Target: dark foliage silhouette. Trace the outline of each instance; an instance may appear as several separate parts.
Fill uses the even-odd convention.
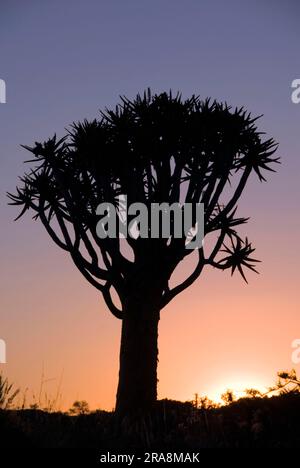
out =
[[[81,415],[89,413],[89,406],[87,402],[88,401],[83,400],[79,401],[80,400],[75,400],[72,406],[69,410],[69,414],[72,415]]]
[[[9,383],[8,379],[4,377],[2,373],[0,373],[0,409],[8,409],[12,406],[15,399],[17,395],[18,395],[20,391],[19,389],[15,389],[13,384]]]
[[[109,450],[126,454],[129,450],[164,451],[181,451],[198,450],[204,448],[238,448],[247,447],[298,448],[300,440],[299,420],[300,414],[300,393],[291,392],[269,398],[243,398],[222,407],[201,407],[197,409],[191,404],[169,400],[160,400],[154,409],[146,415],[135,418],[124,418],[122,426],[118,424],[115,414],[99,410],[88,414],[81,414],[74,416],[58,412],[50,413],[39,410],[18,410],[0,411],[0,421],[1,443],[4,448],[30,447],[41,448],[92,448],[100,451]]]
[[[245,268],[255,271],[256,260],[251,256],[254,249],[247,238],[242,239],[236,230],[237,226],[247,223],[248,218],[236,216],[237,203],[252,172],[256,173],[261,181],[265,180],[263,170],[273,171],[270,165],[279,159],[272,157],[277,147],[273,139],[262,140],[262,133],[257,130],[256,120],[243,108],[233,110],[226,104],[203,100],[195,95],[184,101],[179,93],[174,97],[171,92],[152,96],[149,88],[143,95],[131,100],[121,96],[122,103],[113,110],[102,112],[99,120],[74,123],[65,137],[58,140],[56,136],[43,143],[37,143],[32,147],[25,146],[34,156],[32,169],[21,178],[21,185],[14,194],[9,194],[12,203],[22,208],[19,217],[29,210],[34,211],[34,218],[40,220],[55,243],[70,254],[76,266],[87,280],[102,293],[105,301],[112,314],[122,321],[119,381],[116,408],[120,414],[151,408],[157,397],[158,324],[161,310],[178,294],[191,285],[200,275],[207,264],[221,270],[239,271],[245,281]],[[150,208],[150,203],[205,203],[205,235],[211,248],[197,249],[197,263],[193,272],[177,286],[171,288],[170,279],[177,265],[194,252],[185,248],[186,238],[157,239],[127,238],[127,250],[122,248],[120,238],[99,239],[96,232],[96,208],[100,202],[110,202],[117,206],[119,195],[127,195],[128,204],[139,201]],[[116,302],[115,293],[119,298],[120,307]]]
[[[63,413],[55,410],[43,410],[38,407],[28,409],[12,404],[0,410],[0,429],[2,445],[7,448],[26,447],[96,448],[102,450],[126,451],[130,450],[175,451],[198,450],[204,448],[270,447],[295,448],[299,446],[300,438],[299,420],[300,412],[300,381],[294,369],[290,371],[278,372],[278,379],[275,385],[271,387],[263,394],[254,388],[243,391],[247,395],[236,400],[231,390],[227,391],[223,406],[197,394],[192,402],[182,402],[165,399],[158,401],[155,407],[148,413],[123,418],[121,425],[116,413],[99,410],[90,412],[86,401],[76,401],[68,412]]]

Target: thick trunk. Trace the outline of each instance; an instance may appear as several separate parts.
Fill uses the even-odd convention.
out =
[[[122,324],[122,330],[120,356],[119,382],[117,392],[116,411],[119,415],[132,414],[150,409],[157,399],[157,373],[158,351],[158,334],[159,310],[152,308],[147,304],[137,301],[133,304],[131,300],[126,308],[125,315]]]

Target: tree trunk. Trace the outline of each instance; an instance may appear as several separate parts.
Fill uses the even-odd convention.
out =
[[[157,373],[158,351],[158,325],[160,313],[155,307],[150,307],[145,297],[143,301],[129,302],[126,307],[125,316],[122,322],[122,326],[120,358],[119,382],[117,392],[116,411],[120,416],[146,411],[152,407],[156,401],[157,397]]]

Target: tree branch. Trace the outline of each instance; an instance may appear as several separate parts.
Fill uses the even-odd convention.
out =
[[[174,297],[183,291],[191,285],[200,275],[202,271],[205,264],[205,260],[203,254],[203,249],[199,249],[198,252],[199,259],[196,267],[190,276],[180,284],[170,290],[168,290],[162,298],[161,309],[165,307]]]
[[[123,311],[118,309],[113,302],[110,291],[112,285],[109,283],[107,283],[103,289],[102,291],[105,302],[108,307],[113,315],[117,318],[122,320],[124,316],[124,315]]]

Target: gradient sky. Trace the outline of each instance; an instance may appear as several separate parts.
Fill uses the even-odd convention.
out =
[[[54,245],[40,224],[28,216],[15,224],[16,209],[7,206],[6,191],[13,191],[19,175],[24,172],[23,160],[29,157],[19,145],[45,139],[55,132],[62,137],[66,126],[73,121],[97,116],[98,110],[117,105],[120,93],[132,97],[150,86],[155,93],[171,89],[188,97],[194,93],[226,101],[234,106],[244,106],[254,114],[265,114],[258,126],[280,143],[278,154],[283,158],[276,175],[270,173],[268,184],[260,184],[253,177],[244,193],[239,213],[252,218],[244,230],[257,249],[256,256],[261,259],[260,275],[248,274],[249,285],[225,272],[205,270],[199,281],[179,296],[162,312],[159,333],[159,398],[192,399],[195,392],[215,398],[227,388],[263,387],[272,385],[278,370],[296,368],[300,373],[300,366],[291,362],[291,341],[300,337],[299,300],[299,236],[300,232],[299,209],[300,198],[299,169],[300,106],[291,102],[291,81],[300,77],[300,4],[294,1],[151,0],[75,1],[68,0],[34,1],[1,0],[0,17],[0,76],[7,84],[7,104],[0,104],[1,221],[0,336],[7,344],[7,364],[0,367],[7,376],[24,390],[28,388],[28,399],[38,392],[44,368],[44,379],[52,379],[43,388],[54,396],[62,376],[63,407],[67,408],[76,399],[87,399],[92,407],[111,409],[114,404],[117,383],[120,329],[120,322],[109,314],[99,293],[85,281],[66,254]]]

